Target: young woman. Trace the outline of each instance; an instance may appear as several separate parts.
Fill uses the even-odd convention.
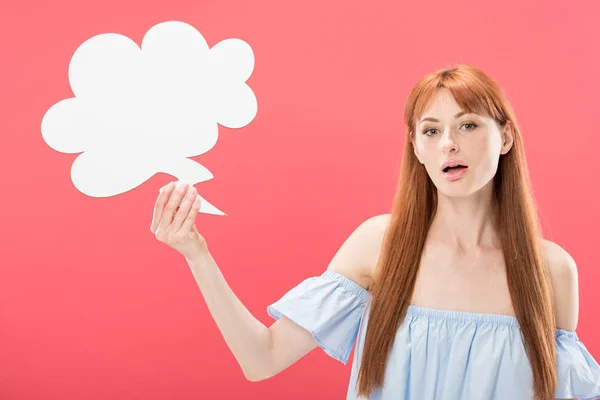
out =
[[[512,110],[500,87],[476,67],[460,65],[429,74],[411,91],[405,108],[406,135],[400,181],[391,213],[370,218],[355,229],[320,276],[309,276],[267,308],[276,322],[268,328],[253,317],[228,286],[194,222],[200,206],[195,189],[175,182],[163,187],[155,205],[151,232],[185,256],[217,325],[248,379],[263,380],[280,372],[318,346],[335,359],[346,363],[356,342],[348,398],[429,400],[594,398],[600,395],[600,367],[575,333],[578,317],[578,286],[576,266],[570,255],[556,244],[542,238],[528,176],[522,137]]]

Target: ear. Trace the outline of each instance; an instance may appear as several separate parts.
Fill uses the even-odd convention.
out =
[[[507,154],[512,147],[514,142],[514,133],[513,126],[510,120],[507,120],[502,133],[502,137],[503,139],[500,154]]]

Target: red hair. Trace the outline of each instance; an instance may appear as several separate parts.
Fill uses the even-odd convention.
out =
[[[358,396],[368,396],[375,388],[383,385],[386,364],[396,333],[405,314],[414,289],[421,256],[428,231],[437,206],[437,192],[423,165],[419,163],[412,149],[411,138],[415,131],[415,124],[439,88],[447,88],[463,110],[492,117],[502,129],[510,122],[513,135],[513,145],[509,152],[501,156],[493,185],[493,202],[495,225],[500,236],[511,300],[523,334],[524,343],[533,372],[535,399],[552,399],[556,386],[555,324],[549,275],[541,253],[541,230],[531,189],[522,138],[512,108],[499,86],[487,75],[473,66],[457,65],[428,74],[414,87],[407,100],[404,117],[407,131],[398,186],[391,213],[391,219],[385,235],[371,290],[372,300],[357,386]]]

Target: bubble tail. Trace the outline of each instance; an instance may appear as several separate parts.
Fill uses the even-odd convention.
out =
[[[201,206],[199,211],[200,213],[211,214],[215,215],[228,216],[225,213],[217,208],[209,202],[205,200],[201,195]]]

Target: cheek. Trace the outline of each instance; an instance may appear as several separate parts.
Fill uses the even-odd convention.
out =
[[[480,166],[490,171],[492,171],[496,169],[499,157],[499,148],[500,144],[495,142],[494,140],[490,140],[487,138],[483,138],[483,140],[477,142],[475,148],[475,154],[480,154]]]
[[[432,148],[432,143],[425,143],[425,141],[417,141],[416,149],[419,155],[419,160],[423,163],[427,170],[431,170],[431,163],[436,164],[439,160],[439,156],[435,149],[436,148]]]
[[[433,141],[429,140],[425,140],[422,138],[416,139],[416,149],[418,153],[421,160],[425,162],[430,158],[435,155],[435,145]]]
[[[419,158],[421,162],[424,162],[426,159],[427,155],[427,151],[425,147],[422,143],[417,142],[416,146],[416,150]]]
[[[492,141],[491,141],[486,138],[481,139],[477,144],[477,150],[479,154],[488,155],[492,153],[492,150],[493,146]]]

